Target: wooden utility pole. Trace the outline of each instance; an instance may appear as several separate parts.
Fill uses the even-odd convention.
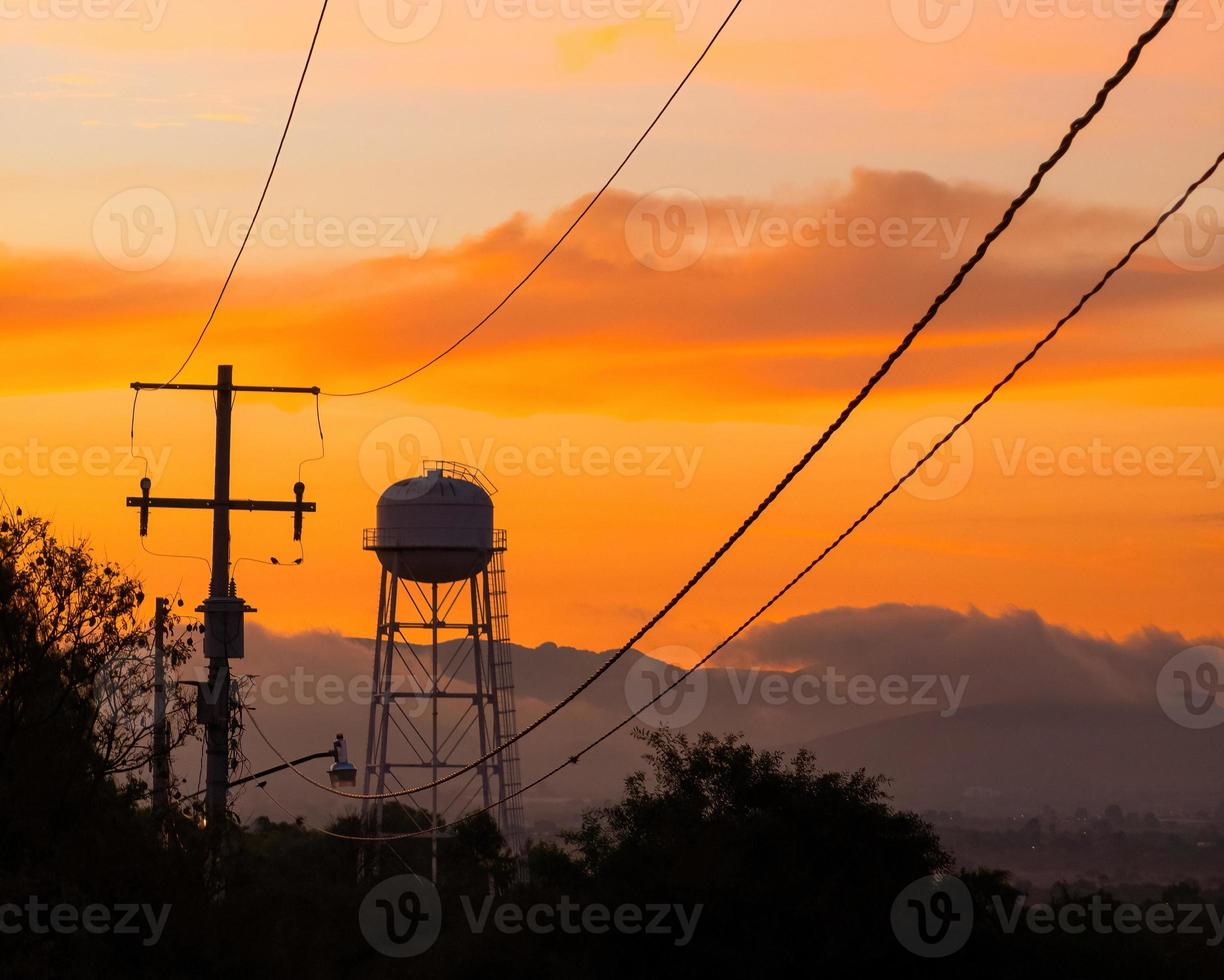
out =
[[[164,820],[169,808],[169,736],[166,719],[165,656],[166,621],[169,609],[169,599],[158,597],[155,603],[154,640],[153,717],[152,794],[152,805],[155,818],[159,824]]]
[[[240,392],[309,394],[319,397],[318,387],[235,386],[232,365],[219,365],[216,385],[132,383],[134,391],[206,391],[215,394],[216,420],[213,497],[209,498],[151,498],[151,481],[147,476],[141,480],[142,496],[127,498],[127,505],[141,510],[140,533],[146,535],[151,508],[204,509],[213,512],[211,573],[209,595],[197,610],[204,613],[204,655],[208,663],[208,681],[198,686],[197,717],[205,726],[206,762],[206,820],[210,832],[213,861],[217,861],[226,818],[230,760],[229,747],[231,712],[230,660],[244,657],[244,614],[256,611],[238,596],[231,574],[230,547],[230,514],[231,510],[285,512],[294,514],[294,540],[300,540],[303,513],[315,513],[316,504],[303,501],[304,486],[300,481],[294,485],[294,501],[235,500],[230,497],[232,416],[235,395]]]

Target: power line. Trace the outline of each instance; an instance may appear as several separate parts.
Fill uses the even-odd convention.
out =
[[[295,825],[308,832],[316,832],[334,839],[370,843],[372,839],[338,833],[325,828],[312,826],[302,817],[294,814],[267,789],[266,781],[257,783],[256,787],[261,790],[268,799],[288,816],[293,821]],[[388,848],[409,873],[416,874],[415,870],[408,863],[394,848]]]
[[[467,815],[462,820],[489,811],[534,788],[571,765],[577,764],[582,757],[624,728],[682,684],[755,623],[829,556],[927,464],[1048,345],[1055,340],[1062,331],[1113,278],[1128,265],[1141,248],[1155,238],[1168,219],[1180,210],[1194,193],[1217,173],[1224,162],[1224,153],[1220,153],[1206,171],[1190,185],[1181,196],[1124,254],[1046,335],[1041,338],[942,438],[816,557],[739,626],[691,667],[682,671],[676,679],[646,703],[566,760],[536,779],[492,804]],[[369,842],[378,843],[419,836],[427,831],[365,839]],[[317,787],[336,793],[332,788],[316,782],[303,772],[294,768],[297,774]],[[257,727],[260,735],[278,757],[285,759]],[[446,829],[461,821],[455,821],[438,829]]]
[[[274,158],[254,212],[226,277],[204,325],[182,364],[164,384],[173,383],[184,371],[200,347],[214,320],[252,233],[267,195],[289,132],[325,17],[329,0],[323,0],[319,16]],[[133,425],[134,423],[135,403],[133,409]]]
[[[484,317],[441,352],[408,373],[387,383],[355,392],[323,392],[327,397],[350,398],[377,393],[399,385],[430,368],[462,345],[488,323],[523,288],[560,248],[608,190],[654,130],[710,52],[744,1],[737,0],[698,57],[667,100],[612,174],[565,230],[560,237],[525,275]]]
[[[833,422],[755,509],[671,599],[613,654],[596,668],[581,684],[528,725],[484,756],[437,779],[402,791],[379,794],[353,794],[332,790],[339,795],[363,799],[384,799],[419,793],[460,777],[492,759],[505,748],[519,741],[544,724],[578,697],[625,655],[685,598],[747,532],[843,426],[894,366],[986,255],[993,244],[1012,223],[1017,213],[1036,193],[1046,176],[1069,151],[1076,138],[1104,108],[1109,96],[1133,70],[1146,46],[1159,35],[1174,15],[1180,0],[1168,0],[1158,21],[1138,38],[1121,67],[1105,82],[1087,111],[1074,120],[1053,154],[1038,167],[1025,190],[1011,202],[1002,217],[927,310]]]

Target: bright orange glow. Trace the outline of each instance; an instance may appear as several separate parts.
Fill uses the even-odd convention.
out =
[[[954,272],[1102,80],[1119,62],[1144,19],[1019,19],[983,9],[962,37],[927,45],[909,37],[888,18],[888,5],[748,4],[639,159],[534,282],[463,349],[410,384],[367,399],[323,399],[326,458],[303,464],[319,513],[308,521],[301,569],[242,562],[241,590],[280,632],[320,626],[365,635],[375,618],[376,563],[359,548],[379,489],[410,471],[423,453],[479,465],[499,487],[498,524],[510,532],[508,557],[514,639],[603,649],[619,645],[723,539],[832,418]],[[478,320],[542,254],[608,173],[724,15],[726,5],[667,4],[669,18],[474,17],[451,5],[428,37],[397,44],[363,21],[357,3],[337,6],[327,24],[263,219],[214,328],[187,378],[208,381],[219,361],[234,363],[239,382],[367,387],[406,372]],[[143,467],[129,459],[130,380],[163,381],[199,330],[271,157],[312,22],[304,6],[154,4],[140,23],[115,18],[5,21],[0,120],[12,140],[0,167],[0,489],[139,570],[152,591],[202,595],[207,571],[201,561],[146,555],[136,537],[136,515],[123,507]],[[1218,579],[1224,538],[1222,248],[1202,247],[1209,224],[1173,225],[975,425],[963,487],[904,492],[772,614],[890,601],[1039,610],[1046,619],[1118,635],[1153,622],[1191,634],[1219,631]],[[1218,153],[1218,24],[1182,19],[1154,47],[1046,188],[861,414],[740,547],[647,643],[703,650],[759,604],[892,482],[895,461],[935,433],[923,420],[960,415]],[[243,397],[236,407],[235,492],[285,498],[300,463],[320,453],[310,399]],[[139,402],[134,443],[149,455],[157,492],[185,496],[210,490],[211,406],[206,396],[148,393]],[[240,558],[294,557],[289,518],[237,516],[233,549]],[[147,547],[154,552],[205,555],[205,515],[154,514]],[[168,249],[147,269],[139,235]],[[660,235],[695,232],[675,253]],[[144,188],[117,216],[115,195]],[[1224,201],[1224,181],[1195,204]]]

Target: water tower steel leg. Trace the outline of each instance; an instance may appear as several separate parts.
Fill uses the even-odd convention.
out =
[[[384,593],[383,611],[380,615],[379,633],[376,639],[376,649],[381,651],[381,663],[376,651],[375,685],[371,700],[371,712],[379,712],[375,738],[367,754],[367,760],[373,762],[372,769],[375,774],[375,792],[382,795],[387,789],[387,762],[389,718],[392,702],[389,696],[391,689],[391,677],[395,656],[395,626],[399,580],[392,573],[385,573],[385,579],[379,591]],[[376,837],[383,834],[385,800],[380,798],[370,802],[373,807],[373,819],[367,826],[367,832]],[[381,863],[381,844],[373,844],[372,873],[377,876]]]
[[[374,660],[372,677],[376,683],[382,672],[382,660],[387,602],[387,585],[388,573],[382,571],[380,577],[380,588],[378,606],[378,617],[375,637]],[[376,752],[376,741],[378,705],[376,689],[372,689],[368,723],[368,730],[366,748],[366,764],[363,776],[362,794],[369,796],[371,788],[371,779]],[[362,823],[366,827],[370,803],[368,799],[362,801]]]
[[[439,788],[436,784],[439,777],[439,673],[439,639],[438,635],[439,619],[438,584],[433,583],[431,593],[431,661],[432,733],[431,744],[432,780],[435,784],[432,790],[431,803],[431,877],[434,882],[438,882],[438,833],[439,811]]]
[[[473,646],[473,660],[478,733],[478,747],[479,755],[482,759],[488,752],[488,741],[487,722],[485,713],[491,702],[490,696],[486,695],[486,687],[491,691],[493,685],[487,684],[484,676],[483,665],[489,658],[482,656],[482,648],[480,636],[480,624],[479,581],[477,576],[473,576],[469,583],[472,622],[471,635]],[[492,803],[489,779],[489,766],[486,762],[478,767],[482,785],[482,805],[487,809]]]
[[[393,701],[392,695],[393,671],[397,649],[397,612],[400,581],[397,576],[388,574],[388,597],[383,650],[382,675],[379,680],[380,728],[378,740],[377,794],[387,793],[389,725]],[[375,826],[376,836],[383,835],[385,800],[381,798],[375,801]]]
[[[490,587],[490,578],[487,566],[482,573],[483,597],[488,656],[489,682],[494,745],[500,748],[503,743],[503,734],[501,730],[499,683],[494,662],[495,641],[494,632],[493,610]],[[494,769],[498,778],[498,800],[506,796],[505,760],[501,754],[494,758]],[[498,821],[501,826],[503,805],[498,812]]]

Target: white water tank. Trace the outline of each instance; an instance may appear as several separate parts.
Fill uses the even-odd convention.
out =
[[[457,463],[426,463],[424,475],[396,482],[381,495],[376,510],[377,529],[366,534],[366,550],[374,550],[385,569],[401,578],[426,583],[445,583],[467,579],[485,569],[494,550],[493,503],[489,492],[493,489],[478,471]]]

